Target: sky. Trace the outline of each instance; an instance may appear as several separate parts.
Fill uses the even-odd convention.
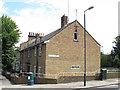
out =
[[[11,17],[11,19],[15,21],[22,34],[18,44],[17,45],[17,46],[21,45],[19,44],[28,40],[28,36],[29,32],[44,33],[45,35],[61,27],[61,16],[66,15],[69,17],[69,22],[76,20],[76,14],[75,10],[77,9],[77,20],[81,23],[79,24],[84,25],[84,11],[90,7],[90,6],[94,6],[94,8],[93,9],[86,12],[86,28],[89,33],[94,37],[101,46],[101,51],[107,54],[109,54],[112,49],[113,43],[112,43],[115,39],[116,36],[118,36],[118,4],[119,0],[0,0],[0,16],[2,16],[4,14],[10,17]],[[69,6],[68,4],[69,1]]]
[[[120,35],[120,17],[118,17],[118,35]],[[118,16],[120,16],[120,0],[118,3]]]

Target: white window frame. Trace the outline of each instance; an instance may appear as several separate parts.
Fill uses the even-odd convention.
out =
[[[21,63],[20,68],[20,73],[22,73],[22,67],[23,67]]]
[[[36,66],[34,66],[34,75],[36,75]]]
[[[25,57],[25,49],[24,51],[24,59]]]
[[[37,47],[35,46],[34,56],[36,56],[37,52]]]
[[[26,69],[26,65],[24,63],[23,65],[23,71],[27,70]]]
[[[40,43],[39,48],[39,56],[41,56],[42,52],[42,45]]]
[[[17,72],[17,65],[15,61],[15,69]]]
[[[16,61],[16,65],[15,63],[16,67],[16,71],[19,71],[19,65]]]
[[[38,74],[39,72],[38,77],[40,77],[41,71],[41,67],[39,65],[38,70]]]
[[[74,41],[78,41],[78,32],[74,32]],[[75,33],[77,36],[76,35],[77,39],[75,39]]]
[[[30,49],[28,49],[28,57],[30,57]]]
[[[15,70],[15,62],[12,67],[13,70]]]

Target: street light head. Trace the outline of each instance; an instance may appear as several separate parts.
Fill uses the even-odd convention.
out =
[[[90,10],[94,8],[92,5],[91,7],[89,7],[86,11],[85,9],[84,13],[88,10]]]
[[[93,6],[92,6],[87,9],[90,10],[94,8]]]

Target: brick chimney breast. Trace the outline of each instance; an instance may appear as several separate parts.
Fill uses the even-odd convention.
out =
[[[65,16],[65,13],[61,18],[61,27],[64,27],[68,22],[68,18],[69,17]]]
[[[28,41],[35,39],[35,33],[33,32],[29,32],[28,39]]]

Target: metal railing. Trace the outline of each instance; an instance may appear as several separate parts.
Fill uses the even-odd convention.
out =
[[[36,77],[47,78],[52,78],[57,79],[62,76],[80,76],[84,74],[84,72],[61,72],[58,74],[48,74],[38,73],[34,73],[35,78]],[[27,72],[22,72],[20,73],[12,73],[12,75],[17,75],[20,76],[18,75],[26,76],[27,74]],[[99,69],[93,72],[85,72],[88,74],[92,74],[93,75],[99,72],[100,70]]]

